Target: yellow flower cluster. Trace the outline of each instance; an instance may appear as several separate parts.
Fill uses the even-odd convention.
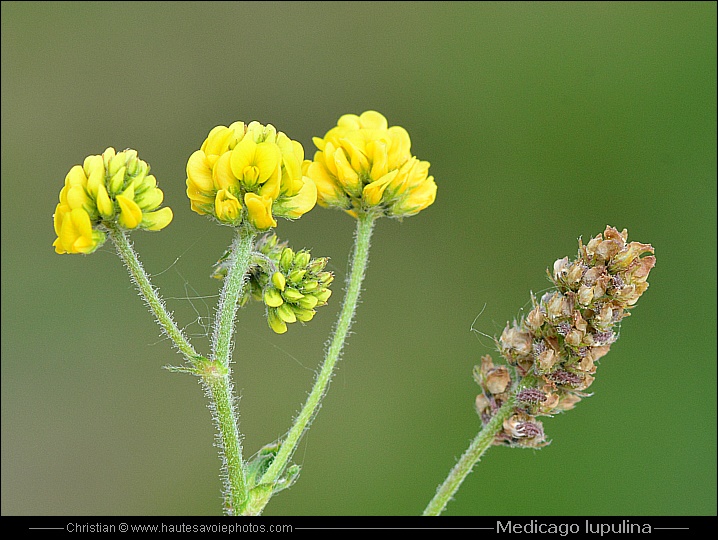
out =
[[[275,216],[296,219],[313,208],[316,203],[317,195],[316,186],[303,175],[304,150],[300,143],[291,139],[268,124],[235,122],[228,127],[218,126],[212,129],[200,148],[191,155],[187,164],[187,194],[190,199],[192,210],[202,215],[211,215],[222,223],[237,225],[247,221],[259,232],[276,226]]]
[[[158,209],[163,200],[163,192],[158,188],[155,177],[149,174],[149,164],[137,158],[137,152],[130,149],[117,153],[110,146],[102,155],[93,155],[86,158],[83,165],[75,165],[67,175],[54,216],[54,228],[58,237],[53,244],[57,253],[92,253],[105,242],[104,224],[116,224],[125,229],[135,229],[160,230],[169,224],[174,216],[169,207]]]
[[[335,127],[328,131],[323,139],[318,137],[313,139],[318,150],[312,163],[308,165],[307,174],[316,184],[319,204],[326,207],[337,207],[356,217],[358,213],[370,211],[397,218],[413,215],[426,208],[435,201],[437,187],[432,176],[428,176],[429,162],[419,160],[411,154],[411,143],[409,135],[404,128],[397,126],[388,127],[387,119],[377,111],[366,111],[359,116],[352,114],[342,115]]]

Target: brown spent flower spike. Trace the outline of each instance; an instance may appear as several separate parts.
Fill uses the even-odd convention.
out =
[[[617,327],[648,287],[647,278],[656,261],[652,245],[626,241],[629,233],[607,226],[604,232],[593,238],[585,245],[579,240],[578,257],[571,261],[566,257],[555,262],[549,277],[556,289],[545,293],[538,302],[532,295],[533,309],[519,321],[507,326],[497,341],[499,352],[514,369],[516,380],[512,383],[508,368],[494,365],[490,356],[484,356],[480,367],[475,368],[474,377],[484,392],[476,398],[476,408],[484,426],[516,389],[514,413],[503,424],[503,429],[496,437],[495,444],[537,448],[547,444],[542,424],[535,417],[552,415],[571,409],[584,397],[589,396],[585,392],[592,384],[598,363],[618,337]]]

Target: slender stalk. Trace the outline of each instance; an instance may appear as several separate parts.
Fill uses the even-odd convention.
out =
[[[335,365],[341,353],[354,316],[367,264],[371,237],[376,217],[372,214],[366,213],[359,215],[358,219],[350,273],[347,279],[347,286],[344,301],[335,328],[333,336],[329,344],[323,364],[308,398],[305,404],[287,435],[271,465],[262,477],[260,483],[270,484],[276,481],[283,472],[305,430],[314,417],[330,383]]]
[[[225,366],[229,365],[231,354],[231,343],[234,330],[234,322],[238,306],[238,299],[244,286],[251,259],[252,247],[255,234],[247,227],[243,226],[236,229],[236,235],[230,251],[230,266],[224,282],[217,310],[217,318],[215,322],[212,345],[213,353],[212,358]]]
[[[106,225],[111,239],[115,245],[119,255],[127,267],[133,280],[144,299],[160,325],[177,348],[192,362],[198,355],[192,346],[174,321],[171,315],[166,309],[163,301],[151,283],[149,277],[144,270],[124,230],[114,225]]]
[[[238,299],[245,284],[247,272],[250,265],[253,241],[255,234],[247,227],[242,226],[236,229],[236,235],[230,250],[230,264],[219,300],[214,328],[211,361],[205,364],[202,375],[212,402],[213,416],[219,432],[219,446],[223,464],[225,491],[225,511],[231,515],[240,515],[248,499],[248,490],[240,436],[238,425],[238,416],[231,378],[230,360],[235,317],[238,307]]]
[[[453,468],[444,482],[437,490],[435,495],[423,512],[423,516],[437,516],[441,514],[449,501],[457,491],[464,480],[472,470],[475,465],[492,444],[495,437],[502,427],[504,421],[512,415],[515,405],[513,397],[506,401],[473,440],[468,448]]]

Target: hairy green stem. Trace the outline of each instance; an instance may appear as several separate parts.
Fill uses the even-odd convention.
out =
[[[245,284],[247,272],[250,266],[254,236],[254,232],[244,225],[236,229],[236,236],[230,249],[228,273],[224,279],[224,284],[220,297],[214,329],[212,345],[212,358],[225,366],[229,365],[231,354],[231,344],[234,331],[234,323],[238,305],[238,299]]]
[[[493,443],[495,437],[502,428],[504,420],[510,417],[514,410],[515,402],[513,395],[499,408],[496,413],[472,441],[469,447],[458,461],[423,512],[423,516],[437,516],[441,514],[449,501],[457,491],[464,480],[472,470],[474,466]]]
[[[151,283],[149,277],[144,270],[124,230],[114,225],[106,225],[111,239],[115,245],[119,255],[127,267],[134,282],[160,325],[174,344],[190,361],[194,361],[198,354],[181,331],[165,307],[164,303]]]
[[[279,478],[293,454],[303,434],[315,415],[330,383],[335,365],[340,356],[355,313],[367,264],[371,237],[376,216],[369,213],[363,213],[358,216],[350,273],[348,277],[345,297],[332,338],[327,349],[325,359],[308,398],[287,435],[271,465],[262,477],[260,483],[271,484]]]
[[[219,447],[223,465],[225,492],[225,511],[231,515],[240,515],[248,499],[248,490],[240,436],[238,425],[238,416],[231,378],[230,360],[235,318],[238,307],[238,300],[245,285],[247,272],[250,266],[253,243],[255,233],[245,226],[236,229],[236,236],[230,249],[228,273],[225,278],[218,305],[214,328],[211,359],[203,373],[203,380],[207,385],[212,402],[213,416],[219,432]]]

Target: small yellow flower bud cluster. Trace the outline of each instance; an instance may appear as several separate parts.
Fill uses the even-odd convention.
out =
[[[191,208],[199,214],[212,216],[222,223],[236,226],[248,221],[257,231],[264,231],[276,226],[275,216],[296,219],[313,208],[316,203],[317,194],[315,185],[303,175],[304,150],[300,143],[291,139],[268,124],[235,122],[228,127],[218,126],[212,129],[199,150],[195,151],[190,157],[187,164],[187,194],[191,202]]]
[[[359,212],[372,211],[385,216],[400,218],[413,215],[426,208],[434,202],[437,188],[433,177],[428,175],[429,162],[419,160],[411,155],[411,143],[409,135],[404,128],[397,126],[388,127],[387,118],[375,111],[366,111],[360,115],[348,114],[342,116],[335,127],[328,131],[324,137],[312,139],[318,149],[312,163],[308,165],[306,174],[316,183],[318,195],[318,203],[323,206],[341,208],[356,218]]]
[[[546,293],[538,302],[532,297],[533,309],[525,318],[506,327],[498,341],[500,353],[516,370],[518,376],[533,382],[516,393],[517,406],[514,415],[507,420],[495,442],[521,446],[538,447],[546,444],[542,425],[535,417],[570,410],[586,395],[585,390],[593,383],[598,361],[609,352],[610,347],[618,338],[616,327],[648,287],[647,278],[656,261],[653,255],[641,256],[654,251],[651,245],[627,241],[627,232],[610,227],[584,245],[580,241],[578,257],[571,262],[567,257],[556,261],[549,276],[556,289]],[[477,411],[485,424],[507,398],[511,385],[504,367],[495,368],[488,355],[477,370],[476,378],[483,390],[476,403]]]
[[[296,253],[283,242],[279,243],[275,234],[267,234],[260,238],[255,245],[256,252],[255,263],[250,270],[248,283],[239,305],[244,305],[250,297],[267,305],[267,317],[270,328],[279,334],[286,333],[288,323],[311,321],[316,312],[316,308],[325,305],[331,294],[329,287],[334,277],[332,273],[324,270],[329,259],[325,258],[312,259],[310,252],[303,250]],[[226,261],[223,257],[217,264],[212,277],[222,279],[227,273]]]
[[[169,207],[158,209],[163,200],[163,192],[158,188],[155,177],[149,173],[149,165],[138,158],[135,150],[128,149],[117,153],[110,146],[102,155],[93,155],[86,158],[83,165],[75,165],[67,175],[54,216],[55,231],[58,237],[53,244],[57,253],[92,253],[105,242],[105,234],[101,225],[112,223],[126,229],[160,230],[168,225],[174,217]]]

